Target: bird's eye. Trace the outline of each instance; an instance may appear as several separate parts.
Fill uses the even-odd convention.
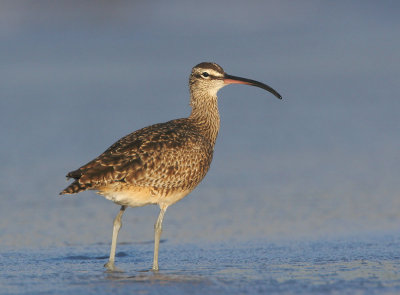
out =
[[[202,75],[204,77],[209,77],[209,74],[207,72],[203,72]]]

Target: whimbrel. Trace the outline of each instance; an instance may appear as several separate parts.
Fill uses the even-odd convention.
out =
[[[152,204],[158,204],[161,209],[154,227],[155,231],[153,270],[159,270],[158,259],[159,245],[162,228],[163,217],[168,207],[185,197],[199,184],[206,174],[212,161],[214,147],[220,125],[220,120],[217,101],[217,91],[228,84],[245,84],[259,87],[270,92],[278,98],[282,99],[281,95],[271,87],[260,82],[244,78],[229,75],[216,63],[204,62],[197,65],[192,69],[189,80],[191,113],[189,117],[152,125],[136,131],[120,139],[99,156],[85,165],[67,174],[67,179],[74,178],[73,182],[59,194],[73,194],[88,190],[94,190],[108,199],[121,206],[120,210],[114,221],[110,254],[109,260],[104,266],[111,271],[115,270],[115,254],[118,234],[122,224],[121,219],[123,214],[127,207],[137,207]]]

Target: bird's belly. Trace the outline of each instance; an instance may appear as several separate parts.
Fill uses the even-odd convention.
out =
[[[190,193],[191,190],[157,190],[153,188],[143,187],[131,187],[127,188],[119,189],[105,188],[99,189],[98,193],[102,195],[107,199],[117,204],[126,206],[131,207],[139,207],[152,204],[158,204],[161,206],[168,206],[173,204],[177,202]]]
[[[157,198],[151,194],[151,190],[148,188],[142,188],[137,187],[133,188],[125,189],[102,188],[97,192],[102,195],[107,199],[117,204],[132,207],[138,207],[157,203]]]

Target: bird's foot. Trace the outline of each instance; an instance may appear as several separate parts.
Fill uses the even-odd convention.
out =
[[[107,270],[107,272],[123,272],[122,270],[117,268],[116,266],[115,268],[115,265],[113,261],[109,261],[105,264],[104,265],[104,266]]]
[[[154,272],[158,272],[159,270],[159,269],[158,265],[154,265],[153,263],[153,266],[151,270],[152,271]]]

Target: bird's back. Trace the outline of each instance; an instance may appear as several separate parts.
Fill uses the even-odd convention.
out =
[[[67,178],[75,178],[74,182],[61,192],[61,194],[72,194],[89,189],[96,190],[105,195],[113,192],[131,190],[136,191],[145,190],[155,195],[165,196],[174,192],[190,192],[205,176],[211,163],[213,152],[213,146],[190,119],[185,118],[149,126],[134,132],[120,139],[99,156],[82,167],[67,174]]]

